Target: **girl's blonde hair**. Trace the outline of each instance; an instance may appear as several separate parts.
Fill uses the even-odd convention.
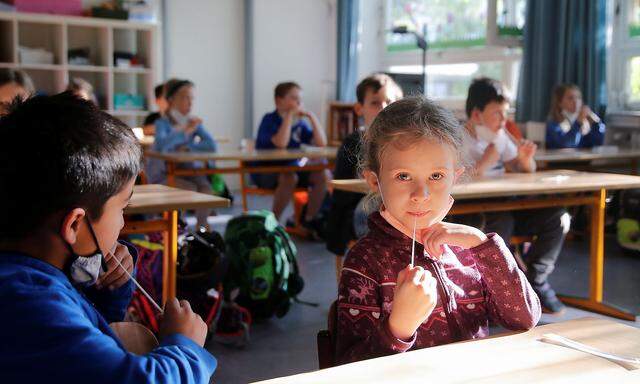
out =
[[[398,148],[408,148],[421,140],[426,139],[449,146],[455,153],[457,160],[457,166],[466,170],[470,163],[468,155],[469,139],[467,132],[451,112],[432,101],[422,96],[405,98],[391,104],[378,114],[371,126],[365,131],[359,157],[359,167],[361,171],[368,170],[380,175],[381,159],[384,152],[391,144]],[[368,209],[380,206],[371,201],[379,202],[376,192],[367,197],[370,202],[366,204]]]
[[[550,106],[549,119],[558,123],[562,122],[565,118],[562,113],[562,109],[560,105],[567,91],[571,90],[575,90],[581,93],[580,89],[577,85],[569,83],[564,83],[566,84],[561,84],[555,87],[553,91]]]

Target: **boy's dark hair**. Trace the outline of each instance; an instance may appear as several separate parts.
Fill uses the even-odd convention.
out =
[[[194,83],[189,80],[183,79],[171,79],[165,83],[164,96],[167,100],[171,99],[181,88],[186,86],[193,87]]]
[[[141,168],[141,150],[137,140],[128,126],[96,107],[93,103],[80,99],[69,91],[57,95],[35,97],[23,102],[15,101],[10,107],[9,113],[0,118],[0,218],[0,242],[21,240],[32,234],[44,229],[58,230],[62,219],[70,210],[78,207],[86,209],[89,218],[95,220],[101,217],[104,204],[138,174]]]
[[[294,82],[282,82],[284,83],[279,83],[275,88],[274,93],[274,97],[277,98],[282,98],[286,96],[290,90],[295,89],[293,88],[301,89],[300,85]]]
[[[15,83],[24,88],[27,93],[31,94],[35,92],[35,88],[31,79],[26,73],[20,70],[5,68],[0,68],[0,86],[10,83]]]
[[[377,93],[381,88],[385,86],[389,86],[394,88],[394,92],[399,93],[398,99],[402,97],[402,91],[395,81],[387,74],[380,73],[376,73],[365,78],[357,85],[356,91],[356,95],[358,103],[364,104],[365,99],[367,91],[370,90],[374,93]]]
[[[494,79],[484,77],[482,78],[478,78],[473,81],[468,90],[468,94],[466,102],[466,111],[467,117],[470,117],[473,110],[475,107],[481,111],[491,102],[504,103],[509,101],[509,98],[505,89],[501,83]]]
[[[154,87],[154,94],[156,99],[163,97],[165,85],[166,84],[162,83]]]

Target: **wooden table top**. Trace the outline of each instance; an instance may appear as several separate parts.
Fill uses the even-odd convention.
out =
[[[595,160],[630,159],[640,158],[640,149],[631,149],[619,148],[615,146],[603,146],[590,149],[537,149],[534,159],[538,162],[585,162]]]
[[[154,213],[159,213],[170,210],[176,210],[206,208],[220,208],[227,207],[231,204],[228,199],[201,193],[170,187],[163,185],[149,184],[151,185],[144,185],[134,186],[134,191],[129,205],[125,210],[125,214]]]
[[[222,150],[218,152],[175,152],[165,153],[154,151],[147,151],[145,155],[150,157],[177,162],[186,162],[212,160],[259,161],[294,160],[302,158],[317,159],[333,159],[336,157],[338,148],[334,147],[306,147],[302,149],[290,149],[256,150],[251,151],[241,150]]]
[[[453,198],[459,200],[465,199],[520,196],[596,191],[602,188],[611,190],[620,189],[640,188],[640,176],[635,176],[604,173],[583,172],[567,170],[552,170],[532,173],[506,173],[502,175],[478,178],[463,182],[454,186],[452,193]],[[369,192],[369,187],[363,179],[351,179],[349,180],[334,180],[330,183],[335,189],[365,194]]]
[[[264,381],[263,384],[306,383],[364,383],[368,384],[387,383],[523,383],[640,383],[640,369],[629,371],[619,365],[602,358],[564,347],[539,342],[541,334],[554,333],[610,353],[640,357],[640,329],[605,319],[585,318],[537,327],[527,332],[435,347],[369,360],[304,374]]]

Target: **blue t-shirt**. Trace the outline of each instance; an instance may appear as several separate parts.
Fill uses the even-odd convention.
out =
[[[277,134],[283,119],[276,110],[270,113],[264,115],[260,124],[255,145],[256,149],[277,149],[272,141],[272,137]],[[313,137],[313,131],[309,123],[306,119],[300,119],[291,126],[291,134],[289,142],[287,146],[288,149],[296,149],[300,148],[302,144],[308,145],[312,143]],[[256,162],[255,165],[261,165],[265,166],[272,165],[297,165],[300,161],[294,160],[292,161],[280,161]]]
[[[276,147],[271,140],[273,136],[277,134],[279,128],[283,121],[283,119],[276,110],[274,112],[266,114],[263,117],[259,127],[256,143],[256,149],[276,149]],[[287,148],[292,149],[297,149],[303,144],[308,145],[312,143],[313,135],[313,130],[309,123],[306,119],[299,119],[291,128],[291,136]]]

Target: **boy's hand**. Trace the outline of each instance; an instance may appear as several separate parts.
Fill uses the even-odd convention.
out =
[[[193,312],[188,301],[184,300],[178,301],[177,298],[168,299],[165,305],[164,314],[161,321],[159,333],[161,338],[177,333],[181,334],[190,339],[202,347],[205,343],[208,328],[206,324],[199,315]]]
[[[185,133],[190,134],[191,134],[196,131],[197,127],[201,124],[202,124],[202,120],[201,119],[196,117],[191,117],[193,118],[190,118],[186,126],[185,127]]]
[[[476,228],[464,225],[445,222],[439,222],[423,230],[421,234],[422,243],[426,251],[434,258],[439,258],[443,252],[443,244],[452,245],[461,247],[465,249],[472,248],[482,243],[487,240],[487,236],[483,232]]]
[[[480,162],[489,166],[491,166],[496,163],[497,163],[500,158],[500,154],[497,149],[495,145],[491,142],[486,148],[480,161]]]
[[[535,154],[537,149],[537,145],[533,142],[529,140],[523,140],[521,144],[518,147],[518,159],[521,161],[530,161]]]
[[[130,275],[133,271],[134,265],[132,257],[128,249],[125,245],[118,243],[113,251],[104,256],[107,266],[107,271],[99,277],[96,283],[96,288],[99,289],[106,287],[111,290],[115,290],[125,284],[129,279],[129,277],[116,261],[116,258]]]
[[[437,296],[436,281],[429,271],[425,271],[422,267],[412,267],[408,266],[398,274],[391,313],[389,319],[389,325],[391,333],[397,338],[403,340],[409,340],[421,324],[429,317],[436,305],[437,301]]]

